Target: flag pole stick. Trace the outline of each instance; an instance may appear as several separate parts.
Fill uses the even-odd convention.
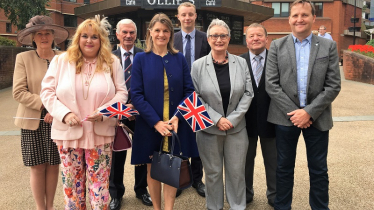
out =
[[[20,117],[14,117],[12,118],[19,119],[24,119],[37,120],[44,120],[44,118],[42,119],[38,118],[34,118]]]

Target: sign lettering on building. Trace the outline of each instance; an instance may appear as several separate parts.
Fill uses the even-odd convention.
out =
[[[185,2],[189,2],[193,4],[199,9],[202,7],[220,7],[221,5],[221,1],[223,0],[121,0],[121,6],[140,6],[141,8],[150,9],[170,9],[177,8],[181,3]]]

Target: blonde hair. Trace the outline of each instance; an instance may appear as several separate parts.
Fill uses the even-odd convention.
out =
[[[95,71],[99,72],[103,70],[103,64],[106,63],[110,69],[110,73],[112,74],[112,64],[115,60],[112,58],[111,47],[110,42],[108,37],[111,26],[105,17],[101,19],[99,14],[94,17],[96,18],[91,18],[86,20],[79,25],[77,29],[67,50],[67,57],[68,61],[76,64],[76,74],[80,74],[82,66],[84,62],[83,55],[79,46],[80,36],[81,38],[81,33],[89,28],[92,28],[93,32],[98,34],[100,41],[100,48],[97,57],[97,66]]]
[[[174,41],[174,29],[171,21],[168,16],[162,13],[159,13],[154,16],[150,22],[149,27],[146,33],[146,48],[144,51],[147,53],[151,52],[153,47],[153,43],[152,39],[150,35],[150,31],[158,21],[159,22],[166,26],[170,31],[171,35],[168,43],[167,46],[168,51],[172,54],[174,54],[178,53],[178,50],[175,49],[173,45]]]
[[[184,6],[185,7],[193,7],[195,11],[196,14],[196,6],[190,2],[184,2],[180,4],[177,9],[179,15],[179,9]]]

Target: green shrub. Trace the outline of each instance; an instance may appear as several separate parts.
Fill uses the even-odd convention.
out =
[[[145,48],[145,44],[144,44],[138,39],[137,39],[134,44],[135,46],[136,47],[137,47],[144,50]]]
[[[366,43],[366,45],[370,45],[374,47],[374,39],[371,40]]]
[[[16,41],[12,40],[9,39],[4,37],[0,36],[0,46],[16,46]]]

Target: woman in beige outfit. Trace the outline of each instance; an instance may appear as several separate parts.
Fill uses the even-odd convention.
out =
[[[36,16],[31,18],[25,29],[19,32],[17,38],[19,42],[25,45],[31,45],[37,49],[17,54],[13,80],[13,97],[19,104],[16,116],[15,125],[21,128],[21,141],[22,153],[24,165],[31,167],[30,176],[30,182],[31,188],[36,204],[38,210],[46,210],[54,209],[53,202],[57,184],[60,160],[56,144],[51,140],[51,127],[52,117],[44,107],[39,95],[41,88],[41,82],[48,68],[50,62],[55,55],[60,53],[53,50],[55,43],[60,43],[66,40],[68,36],[68,32],[65,28],[53,24],[52,18],[45,16]]]

